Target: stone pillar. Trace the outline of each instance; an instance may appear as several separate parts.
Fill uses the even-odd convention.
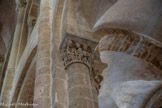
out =
[[[80,63],[76,63],[72,64],[68,67],[66,71],[68,74],[68,82],[69,98],[69,102],[70,108],[94,108],[93,105],[93,99],[91,85],[89,73],[90,72],[88,67],[84,64]]]
[[[10,55],[7,69],[4,80],[5,80],[3,84],[1,95],[1,103],[2,101],[5,102],[9,102],[9,98],[12,86],[12,82],[15,70],[16,65],[16,61],[17,57],[18,49],[20,39],[20,35],[23,22],[25,7],[26,6],[25,3],[23,4],[19,4],[17,10],[18,10],[18,14],[16,27],[14,35],[14,37],[13,41]]]
[[[162,48],[160,42],[158,42],[152,39],[145,37],[141,35],[131,33],[126,35],[122,34],[111,34],[106,36],[102,38],[99,44],[100,54],[101,61],[108,64],[108,67],[104,70],[102,74],[104,77],[100,91],[99,98],[99,106],[102,107],[109,107],[111,108],[112,106],[122,108],[144,108],[144,107],[146,103],[149,99],[150,95],[156,91],[159,87],[162,87],[162,65],[161,61],[162,55]]]
[[[98,108],[97,99],[95,96],[96,96],[97,92],[92,86],[91,77],[91,62],[93,57],[92,54],[94,50],[96,43],[89,40],[87,40],[80,38],[77,39],[75,36],[69,37],[69,35],[66,35],[61,47],[61,52],[65,67],[65,70],[68,76],[68,83],[69,101],[69,108]]]
[[[52,57],[51,54],[52,41],[51,43],[52,37],[52,26],[51,22],[52,22],[51,8],[52,0],[41,0],[40,7],[40,17],[39,15],[40,21],[38,35],[38,49],[37,54],[38,54],[36,70],[35,88],[34,91],[34,103],[39,105],[37,106],[33,107],[35,108],[52,108],[52,81],[51,62]]]

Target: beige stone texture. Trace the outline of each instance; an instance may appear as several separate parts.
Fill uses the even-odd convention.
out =
[[[161,20],[162,4],[161,0],[15,0],[11,1],[7,0],[0,0],[0,7],[0,70],[0,104],[3,102],[8,102],[9,104],[16,103],[18,104],[13,106],[8,106],[0,105],[0,108],[161,108],[162,86],[162,43]],[[20,102],[25,103],[32,103],[37,105],[26,106],[18,105]],[[15,19],[17,15],[17,22]]]
[[[74,63],[70,65],[69,65],[66,70],[66,71],[68,74],[68,83],[69,99],[69,107],[72,108],[92,108],[93,105],[94,107],[94,102],[93,97],[94,91],[93,93],[90,77],[90,73],[89,73],[90,71],[88,67],[84,64],[80,63]]]

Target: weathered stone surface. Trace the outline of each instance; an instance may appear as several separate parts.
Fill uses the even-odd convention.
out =
[[[137,35],[127,36],[129,35],[118,34],[120,35],[115,34],[114,35],[110,35],[103,38],[100,42],[100,53],[101,61],[108,64],[108,67],[103,71],[102,75],[104,78],[102,82],[99,97],[99,105],[101,106],[105,105],[110,106],[116,106],[116,105],[121,108],[139,108],[143,107],[143,106],[151,94],[153,92],[157,89],[162,86],[162,74],[160,60],[161,62],[161,44],[155,41]],[[158,58],[155,60],[154,62],[154,58]]]
[[[84,103],[84,101],[86,102],[86,99],[93,101],[93,97],[92,97],[93,95],[91,87],[90,77],[89,75],[89,71],[88,67],[84,64],[80,63],[74,63],[67,67],[66,71],[68,74],[68,82],[69,98],[69,102],[70,108],[74,108],[73,107],[77,108],[81,108],[83,107],[88,108],[88,103]],[[83,68],[84,70],[84,71],[82,70]],[[77,100],[80,99],[82,100]]]
[[[69,100],[69,106],[72,108],[74,107],[79,108],[85,107],[86,108],[92,107],[92,104],[94,107],[94,103],[93,100],[95,100],[97,98],[92,96],[97,96],[95,93],[94,95],[92,94],[96,92],[93,92],[92,87],[92,83],[90,73],[92,66],[91,68],[91,64],[92,62],[94,49],[96,44],[95,42],[80,38],[71,35],[67,35],[63,41],[61,46],[60,49],[62,54],[63,52],[62,57],[64,62],[65,68],[66,73],[67,71],[68,77],[68,82]],[[87,99],[91,101],[91,103],[84,103],[85,99],[86,101]],[[81,99],[82,101],[78,100]],[[89,46],[90,45],[92,46]],[[77,104],[79,105],[76,105]]]
[[[135,0],[137,1],[131,0],[119,0],[109,9],[102,15],[93,28],[94,32],[96,30],[103,29],[116,28],[127,29],[125,30],[141,33],[148,36],[160,41],[161,43],[162,39],[161,37],[162,35],[162,31],[161,33],[162,25],[161,21],[162,5],[162,1],[160,0],[141,0]]]
[[[3,11],[0,16],[0,34],[4,34],[0,38],[0,61],[0,70],[2,65],[3,72],[0,75],[2,85],[0,100],[5,102],[14,103],[25,102],[37,104],[36,106],[28,106],[28,108],[112,108],[161,108],[161,98],[162,68],[161,55],[162,51],[161,38],[161,0],[87,0],[16,0],[17,6],[18,18],[11,50],[7,47],[13,33],[14,17],[10,18],[9,16],[14,16],[14,8],[9,6],[13,3],[13,1],[7,6],[3,5],[9,1],[0,0],[0,5]],[[17,105],[9,108],[23,108],[25,107]],[[9,14],[11,9],[13,14]],[[9,18],[11,21],[6,22]],[[9,61],[8,68],[6,66]]]

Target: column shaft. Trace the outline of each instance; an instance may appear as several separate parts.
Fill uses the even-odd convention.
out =
[[[68,74],[68,81],[69,97],[69,102],[70,108],[93,108],[93,98],[92,94],[91,85],[89,74],[89,68],[85,65],[81,63],[75,63],[73,64],[72,64],[68,67],[66,71]]]
[[[38,34],[38,50],[37,52],[38,56],[37,60],[36,75],[35,85],[34,96],[34,103],[37,104],[38,104],[38,106],[34,106],[34,108],[51,108],[52,106],[52,99],[51,95],[52,93],[51,89],[52,85],[51,85],[52,80],[51,69],[51,36],[52,32],[51,17],[51,5],[52,1],[50,0],[41,0],[40,9],[40,24]]]

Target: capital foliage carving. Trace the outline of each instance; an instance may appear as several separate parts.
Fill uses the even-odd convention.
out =
[[[93,56],[93,53],[97,44],[96,42],[86,39],[76,36],[70,34],[66,34],[66,35],[60,47],[61,55],[64,62],[65,67],[66,67],[71,64],[77,62],[83,63],[86,64],[90,69]]]
[[[92,59],[93,58],[92,51],[91,47],[83,43],[76,42],[75,40],[69,39],[68,38],[66,47],[62,53],[62,57],[64,62],[65,67],[72,63],[76,62],[80,62],[85,64],[89,66],[90,68]]]

